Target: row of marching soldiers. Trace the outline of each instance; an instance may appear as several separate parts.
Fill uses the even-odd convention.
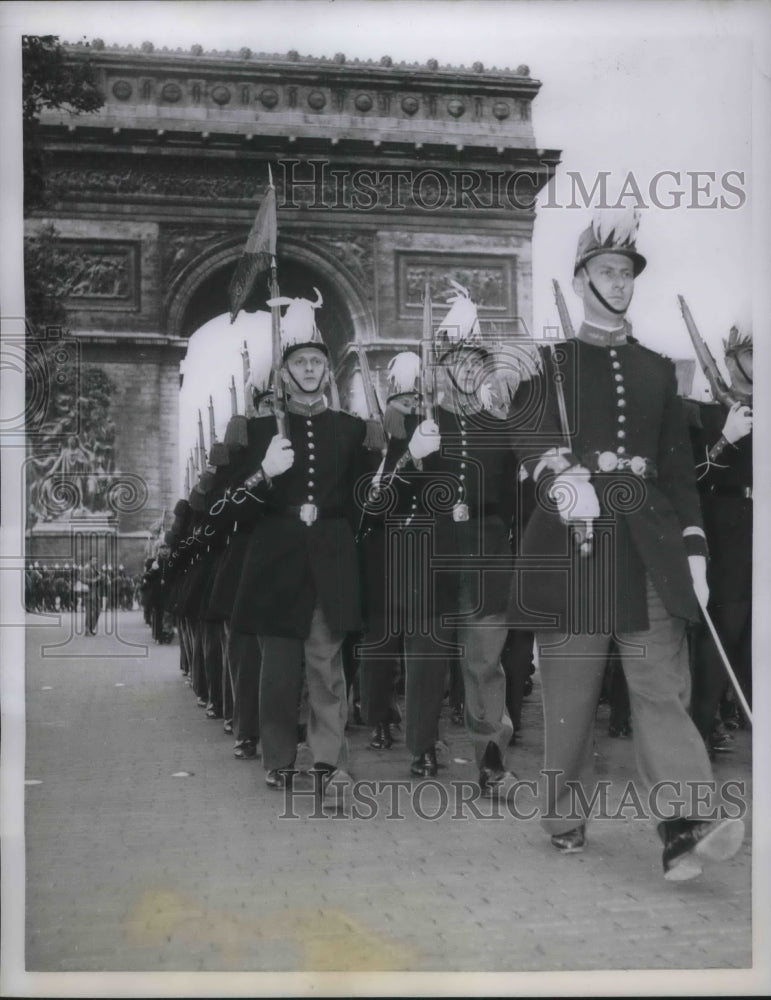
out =
[[[319,795],[338,804],[351,789],[346,732],[349,696],[344,660],[345,637],[357,634],[361,703],[376,746],[389,746],[398,660],[405,664],[405,737],[415,777],[433,777],[448,659],[457,660],[462,678],[465,727],[471,739],[481,795],[507,797],[518,781],[505,764],[514,729],[501,657],[514,629],[526,649],[536,634],[545,724],[545,773],[553,773],[541,822],[558,852],[583,851],[588,817],[576,824],[573,785],[591,782],[593,722],[612,640],[617,642],[627,684],[641,785],[658,789],[665,878],[693,879],[707,862],[726,860],[738,851],[745,831],[740,817],[703,818],[695,802],[684,801],[684,786],[714,781],[707,748],[690,715],[690,665],[687,634],[709,602],[707,544],[691,448],[672,363],[638,343],[625,316],[636,279],[647,263],[635,246],[637,224],[597,222],[579,238],[573,286],[584,308],[584,323],[557,351],[494,349],[483,339],[475,306],[459,285],[443,322],[434,327],[427,293],[422,357],[407,351],[393,359],[381,448],[364,420],[328,406],[329,353],[314,320],[318,300],[278,300],[288,307],[281,324],[281,364],[272,374],[253,363],[254,416],[232,418],[224,441],[175,513],[167,582],[179,624],[183,665],[206,712],[232,720],[237,757],[262,757],[267,785],[281,789],[294,781],[300,704],[307,697],[307,734]],[[724,445],[706,448],[707,474],[724,448],[733,446],[726,421]],[[715,712],[724,675],[700,693]],[[746,426],[749,407],[731,408]]]

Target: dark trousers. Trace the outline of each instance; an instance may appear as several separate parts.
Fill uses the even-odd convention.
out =
[[[222,664],[222,693],[223,719],[232,721],[234,712],[234,687],[231,667],[229,660],[226,623],[222,622],[218,635],[219,635]]]
[[[705,740],[709,740],[722,695],[729,681],[721,658],[706,624],[701,624],[694,638],[692,671],[693,683],[691,712],[695,725]],[[751,704],[751,652],[752,604],[748,601],[709,605],[708,609],[729,661],[738,678],[747,701]]]
[[[534,652],[534,635],[532,631],[510,629],[500,657],[506,680],[506,706],[515,732],[520,730],[522,705],[527,681],[530,676]]]
[[[378,641],[384,630],[378,627],[371,632],[378,639],[368,641],[368,635],[365,633],[358,648],[359,653],[358,657],[362,714],[367,724],[373,726],[391,721],[393,707],[400,670],[402,647],[402,639],[400,634],[388,636],[384,641]]]
[[[96,631],[101,608],[101,599],[97,593],[93,595],[90,593],[86,596],[85,607],[85,627],[87,633]]]
[[[259,694],[262,656],[259,638],[255,635],[243,633],[232,629],[228,624],[227,629],[227,652],[233,684],[233,728],[235,739],[239,741],[249,740],[260,741],[259,711]]]
[[[218,715],[222,716],[223,704],[223,661],[220,634],[223,627],[221,623],[204,621],[201,625],[203,644],[204,667],[208,702],[214,709]]]
[[[190,625],[193,655],[192,662],[191,685],[196,696],[200,699],[208,700],[208,685],[205,670],[204,635],[203,623],[189,618]]]

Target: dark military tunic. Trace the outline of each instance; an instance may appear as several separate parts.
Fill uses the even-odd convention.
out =
[[[571,532],[545,498],[550,476],[539,476],[538,491],[540,501],[525,530],[510,611],[513,620],[537,629],[554,628],[562,632],[575,628],[568,615],[572,596],[595,594],[595,628],[620,633],[647,629],[646,574],[650,578],[670,615],[692,621],[698,620],[698,609],[686,555],[703,551],[702,523],[692,455],[672,362],[627,337],[625,342],[610,348],[575,339],[559,344],[567,416],[570,426],[570,452],[592,472],[592,481],[600,501],[601,517],[596,521],[594,555],[581,557],[572,542]],[[532,455],[566,443],[561,433],[551,356],[544,351],[542,376],[522,387],[516,403],[520,412],[536,413],[537,434],[529,440]],[[632,460],[643,476],[629,469],[604,471],[615,459]]]
[[[509,536],[516,495],[516,463],[512,450],[508,424],[483,411],[460,414],[437,406],[435,418],[441,435],[441,449],[422,460],[423,476],[417,478],[420,506],[434,516],[434,547],[431,561],[435,615],[457,611],[459,586],[470,587],[479,617],[505,612],[511,580],[512,564]],[[454,520],[453,510],[464,504],[469,520]]]
[[[304,415],[287,412],[287,433],[295,453],[294,465],[285,473],[275,478],[269,488],[260,483],[259,494],[264,501],[262,517],[253,528],[231,617],[232,628],[245,633],[299,639],[308,638],[313,610],[319,603],[331,631],[338,635],[361,627],[359,579],[353,529],[355,514],[354,489],[357,479],[366,472],[365,422],[344,412],[326,409]],[[256,449],[263,457],[277,428],[274,416],[256,419]],[[312,504],[317,508],[318,519],[310,525],[301,520],[301,507]]]
[[[713,462],[707,463],[707,454],[720,438],[726,418],[726,410],[718,403],[699,404],[699,426],[692,427],[691,434],[704,522],[710,557],[708,576],[711,602],[718,603],[750,600],[752,590],[752,523],[753,513],[752,490],[753,485],[752,434],[746,435],[733,445],[728,444]]]

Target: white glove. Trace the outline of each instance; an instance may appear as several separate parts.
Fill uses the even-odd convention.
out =
[[[749,434],[752,430],[753,418],[751,409],[747,406],[737,402],[731,408],[727,416],[722,433],[728,442],[732,444]]]
[[[413,459],[419,460],[439,450],[441,443],[441,439],[438,426],[434,420],[424,420],[415,430],[409,444],[409,452]]]
[[[689,555],[688,559],[693,585],[694,591],[700,606],[706,607],[709,597],[709,590],[707,582],[707,562],[705,556],[697,555]]]
[[[561,519],[565,522],[580,520],[591,520],[599,516],[600,512],[599,500],[590,479],[590,473],[584,466],[573,466],[555,477],[549,489],[549,494],[557,506]]]
[[[268,479],[272,479],[286,472],[292,465],[294,461],[294,453],[290,440],[278,434],[272,440],[262,461],[262,469],[264,474]]]

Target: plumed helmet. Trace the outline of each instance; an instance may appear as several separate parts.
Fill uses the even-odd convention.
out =
[[[405,351],[399,353],[392,358],[387,366],[388,384],[388,393],[387,400],[404,393],[420,392],[420,358],[415,352]]]
[[[743,351],[752,351],[753,347],[753,339],[752,332],[737,324],[731,327],[728,339],[723,341],[724,353],[726,357],[734,356]]]
[[[618,253],[632,260],[635,278],[644,270],[647,260],[637,252],[635,242],[640,220],[639,210],[629,208],[616,210],[601,210],[596,213],[591,224],[581,234],[578,241],[574,270],[574,275],[591,259],[605,253]]]
[[[315,310],[323,306],[323,299],[318,289],[314,288],[317,297],[315,302],[302,298],[280,297],[268,300],[267,304],[272,307],[286,305],[287,309],[281,319],[281,334],[282,360],[286,361],[293,352],[302,348],[312,347],[320,349],[328,358],[329,352],[321,337],[315,321]]]
[[[478,351],[483,354],[487,354],[482,339],[476,304],[471,300],[468,289],[452,279],[448,279],[454,290],[447,301],[452,306],[435,332],[435,339],[439,349],[440,357],[457,348],[465,348]]]

